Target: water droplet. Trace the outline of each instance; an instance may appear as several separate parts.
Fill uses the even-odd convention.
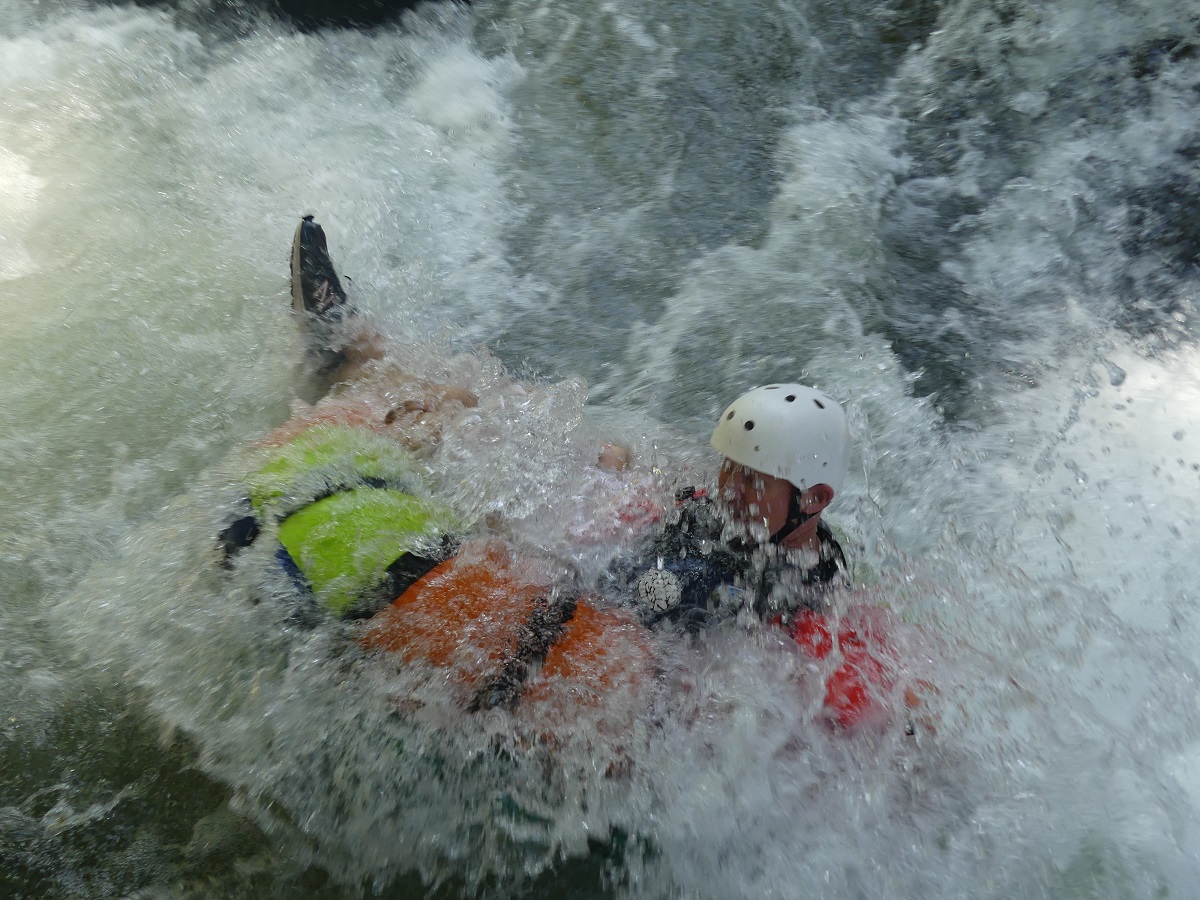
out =
[[[1104,360],[1108,373],[1110,384],[1114,386],[1120,386],[1124,381],[1126,377],[1126,371],[1111,361]]]

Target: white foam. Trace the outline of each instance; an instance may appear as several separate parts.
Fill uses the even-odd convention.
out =
[[[1164,89],[1162,116],[1076,140],[1058,137],[1029,174],[992,198],[952,271],[1028,336],[1010,349],[1032,373],[1020,391],[1004,379],[979,389],[990,405],[970,427],[947,428],[885,340],[869,332],[871,280],[886,197],[908,168],[899,118],[855,108],[838,117],[799,108],[777,151],[781,182],[762,242],[716,248],[697,256],[659,321],[630,338],[638,379],[616,387],[619,423],[665,505],[673,484],[712,476],[702,425],[685,422],[683,435],[628,410],[675,390],[724,401],[740,385],[782,375],[815,381],[848,401],[858,450],[847,488],[830,514],[868,565],[867,593],[931,635],[909,646],[938,684],[938,732],[833,740],[812,724],[821,694],[795,653],[770,633],[734,630],[694,647],[663,638],[664,695],[638,744],[629,780],[609,779],[583,724],[563,755],[531,750],[503,717],[461,719],[437,679],[366,665],[337,624],[305,632],[291,625],[268,547],[245,559],[232,582],[217,567],[212,542],[238,493],[227,473],[196,474],[285,416],[298,344],[286,308],[286,249],[297,214],[316,211],[357,297],[392,337],[423,336],[449,321],[452,336],[486,337],[515,310],[535,307],[546,289],[512,271],[504,234],[521,209],[508,190],[515,170],[513,95],[530,74],[507,55],[480,55],[465,10],[413,21],[411,31],[301,35],[265,26],[235,42],[208,44],[158,14],[115,8],[63,18],[6,40],[0,111],[0,232],[15,250],[1,258],[0,301],[19,340],[6,347],[0,404],[6,465],[5,560],[24,572],[22,605],[54,597],[47,621],[90,670],[36,651],[25,608],[6,616],[5,690],[30,722],[97,671],[134,685],[157,715],[197,736],[203,767],[232,787],[237,805],[279,838],[288,864],[318,863],[348,883],[387,882],[407,871],[512,885],[618,826],[632,835],[629,894],[890,896],[1067,895],[1095,875],[1110,885],[1194,884],[1196,770],[1194,526],[1200,372],[1186,350],[1153,357],[1106,328],[1117,295],[1083,296],[1055,255],[1072,248],[1100,275],[1116,239],[1072,204],[1073,169],[1098,149],[1148,169],[1186,132],[1186,108]],[[479,518],[502,511],[512,538],[592,577],[609,552],[562,537],[630,487],[591,468],[600,430],[588,417],[583,383],[515,386],[487,352],[452,356],[439,338],[404,351],[417,375],[463,382],[481,394],[481,408],[448,429],[438,471],[447,497]],[[1122,29],[1056,19],[1050,37],[1109,52]],[[1000,105],[1040,122],[1049,113],[1040,70]],[[917,68],[975,32],[950,17]],[[988,160],[967,154],[946,182],[968,195]],[[649,52],[660,39],[629,13],[616,31]],[[395,694],[425,700],[422,714],[396,717]],[[563,254],[597,235],[565,226]],[[1037,288],[1060,301],[1037,309],[1020,302]],[[605,210],[606,223],[636,219],[636,209]],[[1127,372],[1114,386],[1105,359]]]

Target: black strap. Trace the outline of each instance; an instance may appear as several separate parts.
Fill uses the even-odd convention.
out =
[[[406,552],[396,559],[386,570],[386,578],[382,589],[391,601],[398,598],[435,567],[453,555],[455,543],[451,537],[447,536],[442,539],[440,546],[426,555],[420,555],[410,552]]]
[[[544,598],[537,601],[519,636],[515,652],[505,663],[500,672],[489,680],[477,691],[467,709],[472,712],[502,707],[512,710],[520,701],[522,688],[534,665],[543,661],[553,645],[561,636],[564,628],[574,615],[578,602],[573,598]]]
[[[812,518],[812,514],[806,513],[801,510],[799,505],[802,492],[797,488],[793,487],[790,495],[788,512],[786,522],[769,539],[771,543],[778,545],[805,523]]]
[[[376,589],[369,591],[343,612],[342,619],[362,619],[371,617],[409,590],[413,585],[454,553],[455,541],[447,535],[438,547],[423,556],[409,551],[402,554],[387,567],[382,584]]]

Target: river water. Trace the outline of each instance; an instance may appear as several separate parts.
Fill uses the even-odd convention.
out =
[[[1200,238],[1200,4],[1183,0],[1020,2],[516,2],[431,6],[383,30],[298,33],[277,22],[196,4],[185,14],[98,5],[0,0],[0,776],[0,895],[24,897],[668,896],[673,897],[1190,897],[1200,879],[1200,713],[1198,709],[1200,382],[1195,299]],[[932,729],[830,737],[797,697],[797,660],[768,633],[746,628],[662,651],[693,694],[632,733],[632,775],[607,777],[604,740],[566,739],[560,753],[491,752],[511,722],[404,723],[387,710],[397,682],[340,659],[338,629],[299,630],[256,605],[216,564],[211,539],[237,497],[222,459],[283,421],[306,385],[287,299],[287,249],[298,215],[316,212],[357,300],[418,372],[471,384],[493,415],[449,436],[440,469],[446,490],[480,514],[503,510],[516,534],[560,562],[594,574],[604,555],[563,540],[597,491],[585,459],[595,440],[616,435],[673,485],[711,480],[710,422],[741,389],[776,379],[813,382],[847,403],[856,445],[847,486],[830,511],[872,584],[866,590],[926,636],[911,646],[933,683]]]

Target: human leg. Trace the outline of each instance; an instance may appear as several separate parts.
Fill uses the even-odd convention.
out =
[[[295,230],[290,261],[292,307],[303,317],[306,336],[308,369],[328,387],[353,379],[366,362],[383,356],[382,337],[366,323],[355,319],[355,308],[349,300],[330,257],[325,233],[312,214],[303,217]]]

